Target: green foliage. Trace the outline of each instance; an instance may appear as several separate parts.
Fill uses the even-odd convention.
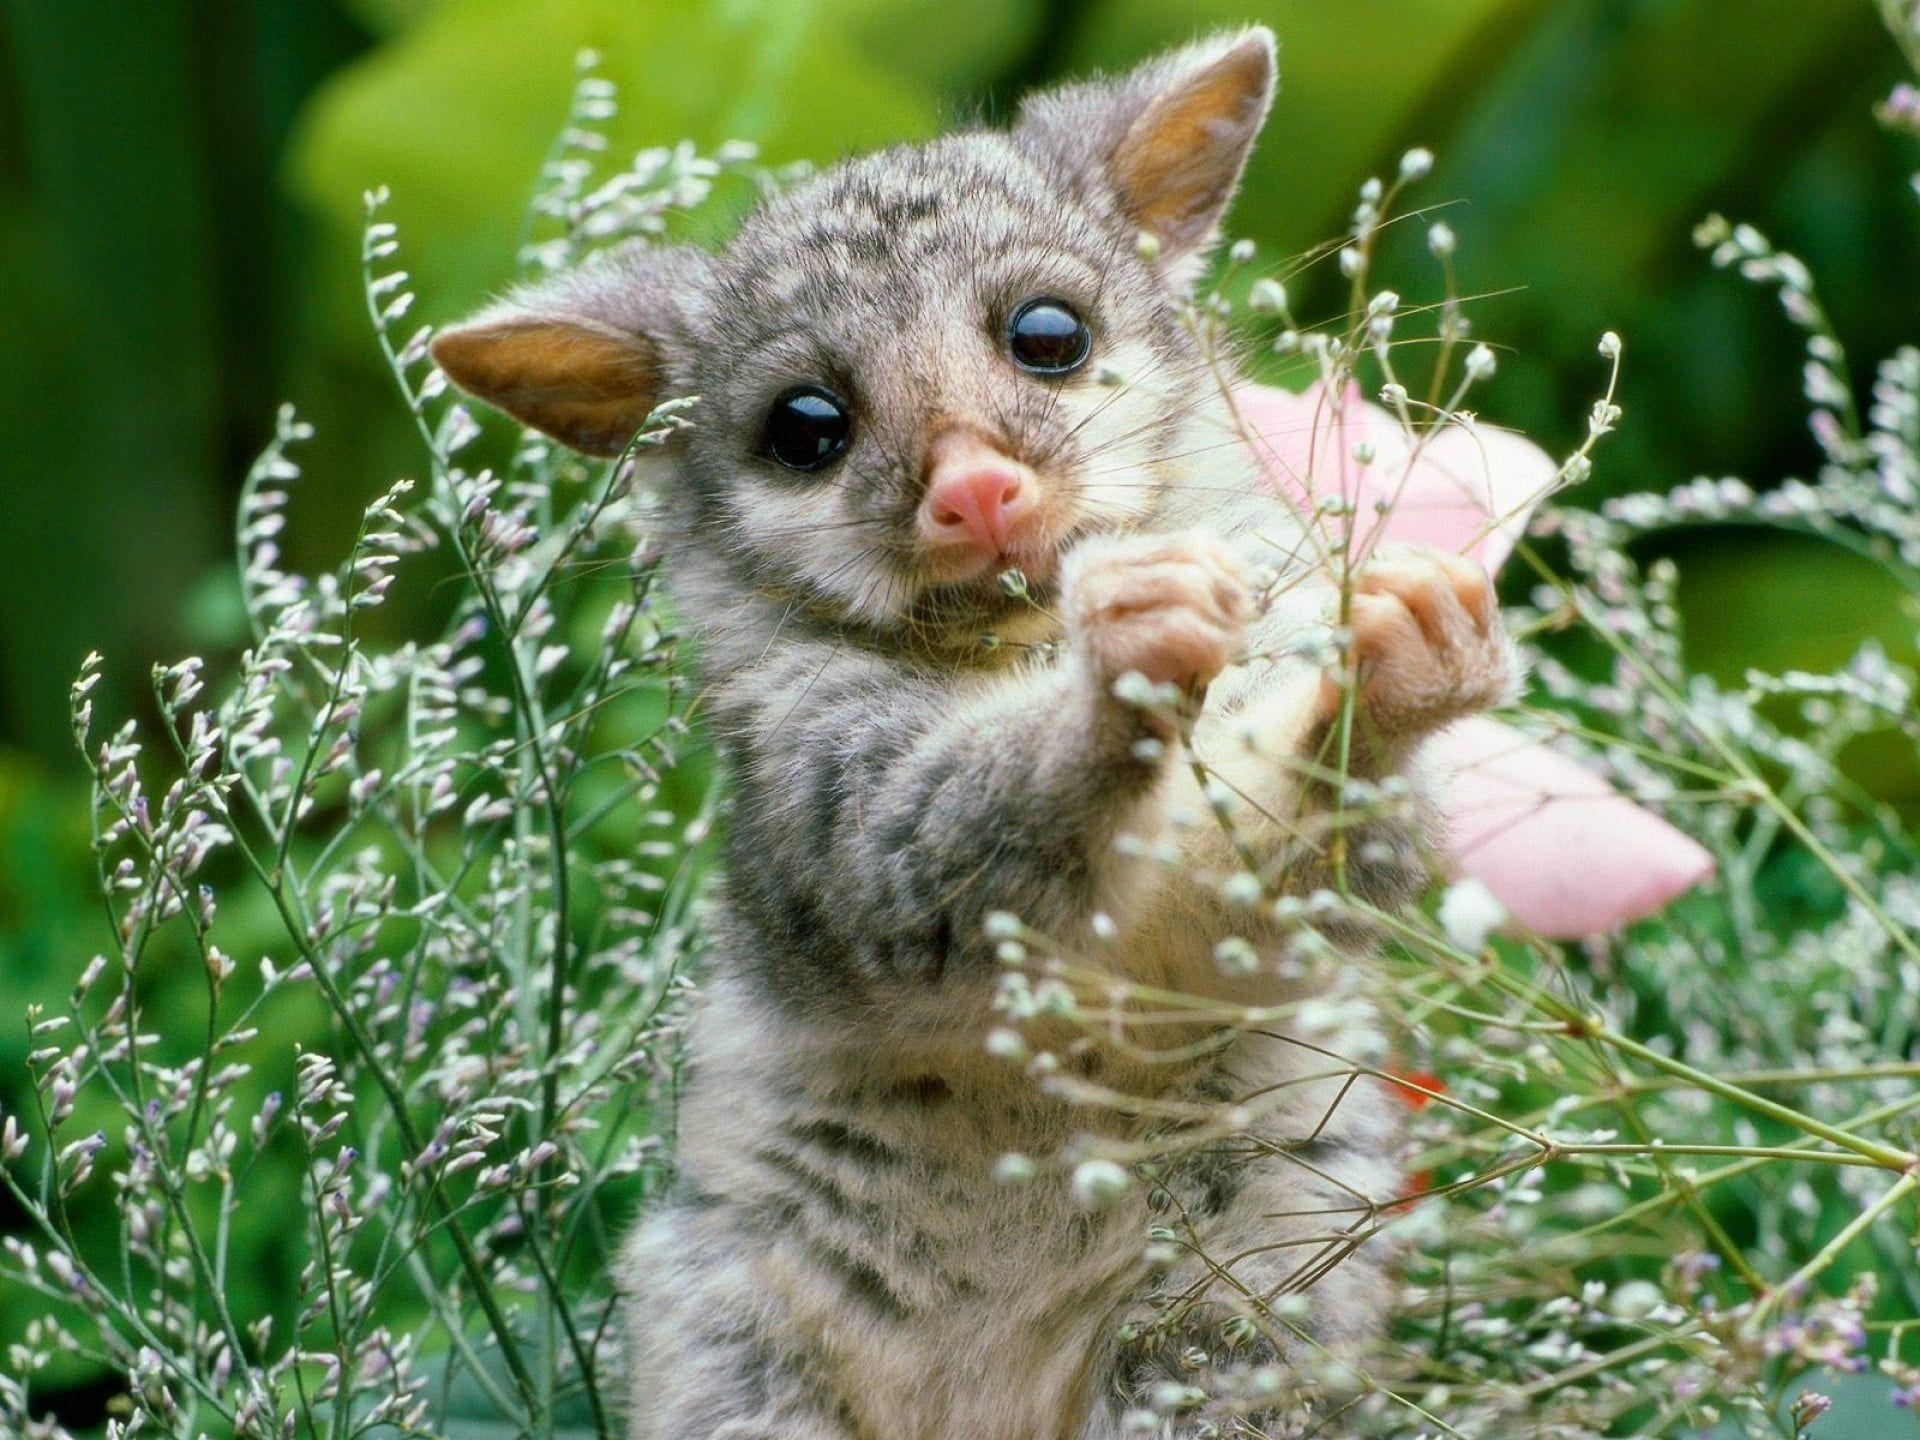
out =
[[[391,187],[394,220],[406,230],[427,313],[440,314],[500,285],[512,274],[514,235],[500,217],[519,213],[565,108],[576,53],[597,51],[607,76],[629,98],[608,138],[615,154],[684,138],[709,149],[730,138],[755,142],[770,162],[819,157],[924,135],[939,123],[937,97],[928,86],[882,69],[850,38],[849,24],[865,6],[829,0],[790,4],[715,6],[694,17],[625,0],[479,0],[435,9],[366,63],[336,79],[317,95],[294,142],[288,172],[294,190],[321,222],[320,248],[349,268],[361,222],[360,197],[372,183]],[[365,320],[347,267],[324,283],[326,341],[360,346]]]
[[[316,496],[305,503],[310,561],[345,543],[368,477],[405,464],[405,436],[378,414],[379,371],[360,333],[351,254],[360,192],[385,182],[412,236],[423,312],[436,319],[510,276],[515,238],[494,220],[518,208],[564,106],[572,53],[596,45],[629,100],[616,145],[752,138],[774,162],[924,135],[986,99],[1003,114],[1018,87],[1072,71],[1121,65],[1208,25],[1264,20],[1282,35],[1282,94],[1238,211],[1237,227],[1273,255],[1305,248],[1339,227],[1348,182],[1417,140],[1441,154],[1434,187],[1471,260],[1465,287],[1498,292],[1478,309],[1486,333],[1515,347],[1503,381],[1508,418],[1552,440],[1579,400],[1566,381],[1599,327],[1620,329],[1636,350],[1621,399],[1631,420],[1600,486],[1674,482],[1705,466],[1758,475],[1789,473],[1810,456],[1795,419],[1758,403],[1787,383],[1794,362],[1757,301],[1706,284],[1685,252],[1685,229],[1730,197],[1829,277],[1835,313],[1869,352],[1891,347],[1901,318],[1867,279],[1920,264],[1914,229],[1894,207],[1899,148],[1856,122],[1892,69],[1865,0],[1755,6],[1730,0],[998,0],[958,7],[927,0],[334,0],[296,7],[250,6],[195,28],[177,3],[127,9],[96,0],[20,0],[4,57],[21,127],[0,170],[0,275],[16,312],[0,336],[0,362],[30,382],[0,391],[0,452],[22,483],[0,486],[0,532],[20,538],[17,563],[0,572],[0,738],[69,769],[58,706],[65,678],[90,644],[145,658],[176,649],[176,614],[218,552],[229,481],[273,402],[292,394],[320,426]],[[1690,631],[1707,643],[1727,604],[1694,585]]]
[[[390,184],[426,318],[449,317],[512,275],[518,214],[566,105],[575,51],[595,47],[625,97],[612,148],[744,137],[775,163],[928,135],[984,96],[1003,114],[1018,86],[1085,69],[1117,67],[1206,26],[1264,20],[1282,34],[1282,95],[1234,220],[1273,257],[1305,249],[1342,227],[1353,182],[1417,140],[1441,153],[1429,194],[1461,236],[1481,332],[1514,348],[1501,362],[1501,415],[1549,440],[1574,438],[1597,331],[1618,328],[1634,347],[1621,395],[1628,416],[1592,493],[1668,487],[1704,468],[1775,480],[1817,463],[1797,410],[1781,404],[1801,361],[1767,300],[1705,274],[1685,237],[1714,206],[1758,219],[1822,273],[1838,325],[1874,356],[1911,332],[1914,303],[1884,280],[1920,272],[1920,233],[1900,184],[1913,148],[1860,123],[1895,67],[1864,0],[1101,0],[345,0],[239,5],[202,17],[182,1],[17,0],[0,22],[0,279],[10,313],[0,332],[0,716],[0,995],[53,1004],[83,956],[106,948],[63,712],[65,688],[83,652],[100,644],[121,676],[188,646],[231,657],[244,638],[242,612],[220,568],[236,476],[283,395],[320,422],[288,548],[313,569],[342,554],[379,479],[418,467],[410,418],[392,412],[383,361],[367,340],[356,257],[364,190]],[[1898,660],[1913,660],[1910,598],[1873,566],[1818,543],[1725,529],[1658,540],[1679,566],[1688,661],[1729,687],[1749,670],[1829,669],[1871,634]],[[238,1217],[233,1273],[248,1313],[289,1308],[282,1206],[267,1203]],[[1843,756],[1855,782],[1911,813],[1920,788],[1910,748],[1868,736]],[[202,978],[185,946],[158,950],[142,981],[152,1016],[189,1026]],[[1819,870],[1779,865],[1765,879],[1778,914],[1827,902]],[[18,1109],[25,1036],[0,1028],[0,1108]],[[235,949],[257,947],[277,922],[263,905],[230,905]],[[326,1034],[312,1004],[270,1011],[283,1036]],[[300,1163],[288,1152],[264,1194],[297,1195]],[[397,599],[406,627],[433,613],[432,594]],[[86,1373],[70,1370],[75,1414],[91,1415]],[[0,1344],[16,1337],[24,1315],[0,1312]],[[262,1074],[249,1099],[290,1077]],[[1311,304],[1335,291],[1308,277]],[[122,689],[115,712],[147,702]]]

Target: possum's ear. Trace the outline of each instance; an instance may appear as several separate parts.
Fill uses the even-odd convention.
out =
[[[574,269],[522,288],[466,323],[438,333],[430,347],[434,360],[457,386],[529,426],[589,455],[618,455],[666,393],[669,354],[684,333],[688,308],[709,270],[708,256],[689,247],[661,247],[638,242],[595,256]]]
[[[1035,95],[1023,105],[1015,134],[1076,171],[1106,184],[1126,220],[1159,240],[1163,262],[1180,274],[1213,238],[1270,105],[1274,89],[1276,40],[1266,27],[1253,27],[1209,38],[1112,79],[1072,85]]]

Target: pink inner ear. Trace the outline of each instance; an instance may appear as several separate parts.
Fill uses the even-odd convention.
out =
[[[1169,257],[1184,255],[1205,243],[1230,199],[1271,98],[1274,68],[1273,40],[1269,32],[1251,30],[1209,57],[1204,50],[1190,53],[1189,62],[1131,124],[1107,161],[1112,181],[1129,219],[1165,243]]]
[[[660,381],[653,351],[640,336],[616,334],[608,328],[564,317],[527,314],[482,321],[440,332],[430,348],[436,363],[458,387],[530,426],[590,455],[617,455],[645,420],[656,398]]]

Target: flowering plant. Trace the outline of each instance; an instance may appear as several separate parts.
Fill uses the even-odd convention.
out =
[[[100,721],[91,658],[73,691],[74,731],[94,775],[93,842],[113,943],[76,970],[69,1004],[31,1015],[30,1109],[0,1116],[0,1187],[30,1227],[0,1248],[0,1294],[36,1315],[0,1370],[0,1431],[65,1440],[69,1429],[36,1407],[37,1378],[63,1365],[112,1377],[111,1436],[617,1435],[605,1260],[610,1237],[669,1171],[679,1018],[700,954],[698,883],[719,801],[675,666],[674,623],[655,593],[657,524],[633,459],[683,420],[663,406],[616,462],[588,466],[529,436],[489,437],[430,366],[379,194],[370,196],[364,260],[370,317],[421,439],[422,483],[382,492],[336,571],[299,576],[280,552],[307,429],[288,411],[242,493],[238,550],[253,641],[228,674],[192,659],[154,674],[155,726]],[[1340,1072],[1409,1097],[1422,1198],[1373,1197],[1343,1238],[1412,1232],[1397,1350],[1341,1384],[1344,1424],[1387,1436],[1797,1434],[1831,1422],[1823,1377],[1880,1371],[1875,1407],[1920,1398],[1920,1274],[1910,1242],[1920,1173],[1920,857],[1906,828],[1849,777],[1842,752],[1874,732],[1920,744],[1912,676],[1869,644],[1831,674],[1757,674],[1725,687],[1685,665],[1673,565],[1636,547],[1672,526],[1768,525],[1859,551],[1920,594],[1920,350],[1888,359],[1862,408],[1806,269],[1749,229],[1710,219],[1699,234],[1715,262],[1772,287],[1807,340],[1807,392],[1821,473],[1767,490],[1713,480],[1582,509],[1563,502],[1620,416],[1608,391],[1565,461],[1470,418],[1464,403],[1496,370],[1452,285],[1450,230],[1427,231],[1446,290],[1429,308],[1369,285],[1399,197],[1431,164],[1414,151],[1391,182],[1370,181],[1334,258],[1351,300],[1325,324],[1306,323],[1274,274],[1243,291],[1289,389],[1241,391],[1242,426],[1280,493],[1324,520],[1328,550],[1349,562],[1379,534],[1419,534],[1523,575],[1510,621],[1536,651],[1537,694],[1503,728],[1463,727],[1451,736],[1454,874],[1414,916],[1374,913],[1338,889],[1289,900],[1304,921],[1345,914],[1388,936],[1383,988],[1401,1056],[1333,1056]],[[589,67],[540,191],[527,265],[564,268],[591,242],[655,231],[722,180],[773,184],[744,151],[653,150],[601,180],[597,134],[615,99]],[[1034,947],[1011,955],[1002,1000],[1008,1022],[1098,1033],[1107,1015],[1074,999],[1072,956]],[[244,1312],[232,1300],[233,1221],[254,1205],[285,1214],[285,1301]],[[1240,245],[1189,321],[1222,350],[1247,329],[1230,298],[1254,256]],[[1149,1178],[1156,1155],[1092,1148],[1038,1160],[1077,1167],[1089,1194]],[[1292,1017],[1309,1034],[1356,986],[1301,925],[1300,961],[1329,966],[1327,995]],[[150,976],[187,965],[203,986],[191,1013],[154,1012]],[[380,625],[408,585],[436,606],[433,626],[397,642]],[[1409,328],[1431,320],[1434,368],[1420,387],[1405,372]],[[1042,1086],[1062,1083],[1042,1052],[1001,1044]],[[1905,46],[1920,58],[1920,28],[1888,4]],[[1394,803],[1354,783],[1343,804]],[[298,1193],[269,1183],[290,1155]]]
[[[1245,276],[1257,253],[1243,241],[1190,319],[1229,373],[1244,330],[1233,295],[1267,324],[1284,387],[1239,385],[1231,394],[1239,430],[1275,492],[1307,519],[1319,559],[1338,588],[1376,543],[1410,538],[1467,553],[1493,571],[1515,556],[1534,582],[1508,621],[1529,642],[1541,697],[1513,717],[1457,725],[1436,740],[1453,881],[1416,921],[1376,911],[1342,886],[1273,902],[1273,917],[1297,927],[1289,963],[1324,968],[1323,999],[1238,1010],[1192,996],[1187,1011],[1223,1026],[1332,1042],[1358,981],[1316,938],[1339,919],[1389,936],[1387,1006],[1405,1025],[1398,1058],[1326,1049],[1327,1075],[1386,1086],[1413,1110],[1415,1198],[1353,1195],[1291,1277],[1263,1295],[1249,1323],[1283,1334],[1327,1260],[1391,1229],[1412,1237],[1399,1348],[1301,1400],[1300,1433],[1337,1421],[1386,1436],[1797,1434],[1843,1422],[1885,1435],[1884,1407],[1913,1408],[1920,1273],[1913,1256],[1920,910],[1913,843],[1898,818],[1853,785],[1842,752],[1869,734],[1916,740],[1914,676],[1868,639],[1832,674],[1753,672],[1731,689],[1686,666],[1674,563],[1636,561],[1642,540],[1681,526],[1760,526],[1809,535],[1873,559],[1910,594],[1920,592],[1920,535],[1915,531],[1920,355],[1907,348],[1886,361],[1863,411],[1808,269],[1751,228],[1711,217],[1696,234],[1714,263],[1777,290],[1786,319],[1806,334],[1805,401],[1825,462],[1817,478],[1762,490],[1728,478],[1609,501],[1595,511],[1561,503],[1591,472],[1596,448],[1622,418],[1610,380],[1578,449],[1559,462],[1465,408],[1498,367],[1453,289],[1454,234],[1443,221],[1426,232],[1446,293],[1422,307],[1368,283],[1398,200],[1432,165],[1415,150],[1391,182],[1367,181],[1345,240],[1329,250],[1346,282],[1345,303],[1328,323],[1304,321],[1282,275]],[[1011,1028],[1078,1020],[1077,1040],[996,1045],[1054,1093],[1139,1114],[1150,1102],[1068,1080],[1063,1054],[1111,1032],[1129,1001],[1163,1010],[1182,1001],[1128,986],[1070,943],[1012,928],[1002,1006]],[[1058,1158],[1093,1197],[1152,1182],[1164,1156],[1241,1138],[1253,1111],[1242,1105],[1138,1144],[1087,1140]],[[1400,797],[1341,776],[1336,834]],[[1265,880],[1254,872],[1213,877],[1231,903],[1266,903]],[[1842,1413],[1819,1383],[1881,1374],[1877,1394],[1852,1386]],[[1200,1248],[1200,1234],[1169,1213],[1156,1243]],[[1617,380],[1624,346],[1609,333],[1598,348]],[[1188,822],[1232,824],[1227,804]],[[1436,357],[1416,384],[1406,356]],[[1333,664],[1353,682],[1335,630]],[[1585,936],[1575,953],[1547,942]]]
[[[1491,901],[1539,935],[1575,940],[1618,928],[1651,913],[1711,873],[1711,856],[1673,826],[1621,796],[1593,772],[1496,719],[1474,717],[1449,726],[1426,747],[1440,771],[1447,854],[1452,870],[1480,882]],[[1497,574],[1533,513],[1560,481],[1558,467],[1539,446],[1511,432],[1484,429],[1465,415],[1415,436],[1387,408],[1362,401],[1352,387],[1334,397],[1318,382],[1301,394],[1272,386],[1242,386],[1235,397],[1271,485],[1301,510],[1313,513],[1329,495],[1348,522],[1341,546],[1358,560],[1384,541],[1416,542],[1463,553]]]

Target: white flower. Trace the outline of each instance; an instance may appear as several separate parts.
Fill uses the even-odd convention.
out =
[[[1249,291],[1248,302],[1250,308],[1257,313],[1278,313],[1285,310],[1288,298],[1286,289],[1280,281],[1267,277],[1263,277],[1254,281]]]
[[[1446,889],[1438,908],[1438,919],[1449,941],[1457,948],[1468,953],[1478,953],[1484,946],[1489,935],[1507,920],[1507,912],[1487,886],[1477,879],[1469,877],[1455,882]]]
[[[1071,1186],[1076,1201],[1084,1208],[1091,1211],[1103,1209],[1110,1205],[1130,1188],[1131,1176],[1125,1168],[1110,1160],[1096,1159],[1083,1162],[1073,1171]]]

